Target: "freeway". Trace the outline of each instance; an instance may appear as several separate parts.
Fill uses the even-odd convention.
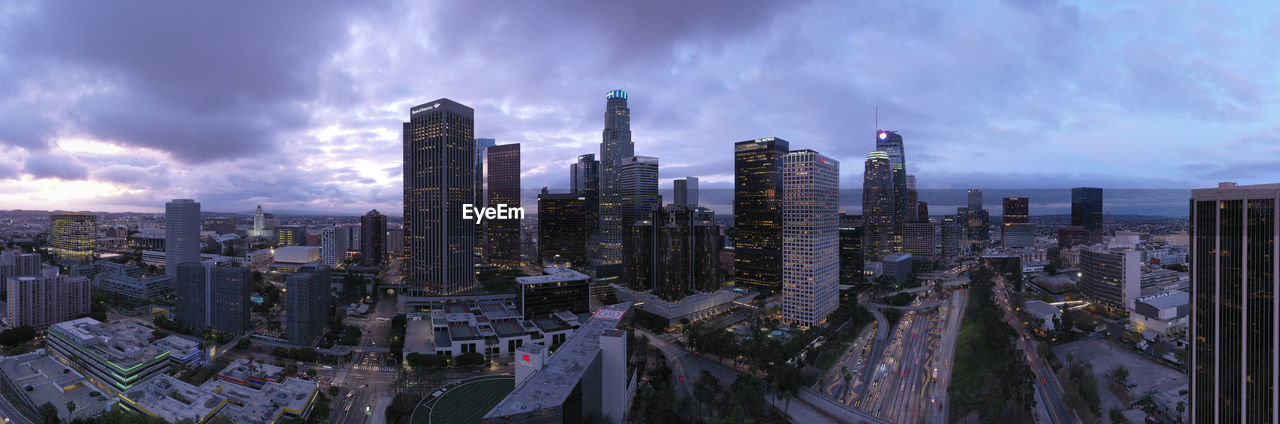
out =
[[[22,424],[33,424],[25,415],[23,415],[15,405],[11,404],[8,398],[0,395],[0,418],[6,423],[11,424],[15,423]]]
[[[941,347],[942,335],[959,326],[958,314],[948,313],[957,309],[956,302],[963,306],[963,290],[958,290],[952,294],[932,293],[915,300],[911,306],[933,305],[938,309],[909,308],[893,331],[891,339],[880,356],[883,362],[866,369],[864,381],[870,381],[860,385],[842,400],[887,422],[916,422],[938,414],[937,393],[945,394],[945,381],[933,381],[933,370],[950,366],[951,352]]]

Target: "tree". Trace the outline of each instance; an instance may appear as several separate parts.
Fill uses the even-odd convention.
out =
[[[1127,424],[1128,420],[1124,416],[1122,412],[1118,409],[1111,409],[1109,415],[1110,419],[1113,424]]]
[[[327,390],[330,396],[337,396],[340,394],[341,390],[338,386],[330,386]]]
[[[68,410],[69,414],[74,412],[76,410],[77,406],[74,401],[73,401],[68,400],[66,404],[66,409]]]
[[[306,372],[309,378],[314,378],[318,375],[318,371],[317,370],[313,368],[309,368]]]
[[[460,355],[456,358],[455,363],[460,367],[477,367],[485,365],[488,363],[488,359],[484,355],[477,352],[467,352]]]
[[[1181,422],[1182,420],[1183,415],[1185,411],[1186,407],[1185,401],[1178,401],[1176,405],[1176,410],[1178,414],[1178,421]]]
[[[309,347],[305,347],[297,349],[296,354],[296,358],[301,361],[306,362],[313,362],[317,360],[318,356],[317,352],[313,349]]]
[[[57,424],[59,421],[57,408],[52,403],[46,402],[37,409],[44,423],[51,424]]]
[[[35,328],[26,325],[8,329],[0,332],[0,344],[7,346],[13,346],[25,343],[35,338],[37,334]]]
[[[1127,384],[1127,380],[1129,376],[1129,370],[1122,365],[1118,365],[1112,370],[1112,375],[1116,382],[1123,385]]]
[[[242,337],[237,343],[237,348],[241,349],[245,349],[251,346],[252,344],[252,340],[248,337]]]
[[[398,314],[393,317],[390,321],[391,329],[398,331],[404,331],[407,326],[407,316],[404,314]]]

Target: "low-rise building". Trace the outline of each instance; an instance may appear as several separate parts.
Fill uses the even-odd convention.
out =
[[[1184,291],[1176,290],[1153,295],[1136,298],[1133,311],[1130,315],[1130,324],[1141,333],[1151,331],[1161,335],[1179,335],[1185,333],[1190,309],[1189,294]]]
[[[1040,329],[1047,330],[1055,329],[1053,319],[1061,317],[1061,311],[1057,306],[1038,300],[1030,300],[1023,303],[1023,310],[1033,317],[1037,319],[1043,320],[1043,324]]]
[[[47,332],[47,342],[51,351],[64,359],[86,375],[100,388],[115,393],[128,390],[156,375],[163,374],[172,363],[185,364],[192,363],[191,354],[200,355],[200,349],[188,350],[193,345],[170,340],[159,345],[149,342],[154,335],[154,330],[130,321],[120,321],[110,324],[103,324],[91,318],[80,318],[51,325]]]
[[[439,354],[451,358],[469,352],[478,352],[493,360],[510,360],[514,351],[521,346],[532,344],[551,346],[564,341],[581,325],[576,315],[565,311],[525,319],[513,305],[496,302],[479,302],[468,306],[461,304],[452,304],[423,313],[414,313],[407,324],[405,354],[412,353]]]
[[[198,387],[201,391],[222,396],[226,399],[225,405],[215,413],[217,417],[227,417],[230,422],[250,424],[267,424],[276,423],[289,419],[307,420],[320,393],[319,386],[316,382],[293,378],[287,378],[279,382],[269,381],[259,386],[242,385],[223,379],[207,381]]]
[[[883,265],[883,274],[892,277],[898,284],[905,283],[910,277],[912,269],[913,255],[909,253],[896,253],[884,256],[881,262]]]
[[[633,291],[625,287],[615,285],[615,295],[619,301],[643,304],[643,309],[668,320],[668,325],[674,325],[685,319],[695,321],[712,317],[735,308],[739,304],[745,304],[755,299],[759,293],[741,288],[725,288],[712,293],[699,293],[687,296],[677,301],[666,301],[661,299],[653,293]]]
[[[85,376],[48,355],[44,349],[38,349],[34,352],[10,357],[0,356],[0,374],[7,389],[29,409],[38,410],[39,406],[48,402],[58,409],[59,417],[66,421],[92,417],[106,411],[110,405],[109,398],[90,384],[86,384]],[[68,410],[68,403],[75,405],[74,411]]]

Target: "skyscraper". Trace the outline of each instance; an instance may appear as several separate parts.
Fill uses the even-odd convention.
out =
[[[637,221],[647,216],[653,209],[661,206],[661,199],[658,189],[659,159],[655,157],[641,156],[633,156],[623,160],[620,171],[619,187],[622,194],[623,228],[628,228]]]
[[[576,163],[571,165],[571,185],[573,193],[581,195],[584,199],[585,204],[585,228],[587,240],[587,257],[599,257],[598,243],[600,202],[600,162],[596,160],[594,154],[579,155]]]
[[[935,248],[934,226],[932,222],[926,220],[922,221],[907,222],[903,226],[903,252],[911,253],[913,258],[923,260],[931,260],[936,257]]]
[[[902,246],[902,227],[911,214],[910,209],[913,205],[909,205],[908,181],[905,164],[905,150],[902,136],[893,131],[879,130],[876,137],[876,150],[885,152],[891,162],[893,191],[894,213],[893,223],[895,230],[892,235],[894,239],[894,252],[900,251]]]
[[[970,210],[974,210],[974,211],[983,209],[983,193],[981,189],[969,189],[967,193],[968,195],[968,201],[967,206]]]
[[[1280,291],[1280,273],[1275,260],[1278,242],[1276,221],[1280,184],[1238,186],[1234,183],[1220,183],[1218,187],[1192,190],[1190,205],[1191,314],[1187,340],[1192,344],[1189,348],[1189,419],[1195,423],[1280,423],[1277,389],[1280,385],[1280,352],[1277,331],[1280,313],[1276,292]]]
[[[1080,267],[1082,275],[1078,284],[1083,297],[1094,305],[1120,314],[1133,307],[1133,302],[1140,294],[1140,252],[1130,249],[1118,249],[1086,248],[1080,251]]]
[[[334,267],[345,260],[346,253],[350,246],[349,232],[337,227],[329,227],[322,229],[321,237],[321,255],[323,264],[330,267]]]
[[[496,145],[496,140],[491,138],[476,138],[474,145],[474,156],[475,158],[473,194],[474,198],[473,205],[477,207],[482,207],[486,205],[485,184],[484,178],[485,160],[487,157],[487,149]],[[483,256],[485,244],[484,222],[475,224],[474,242],[473,247],[477,256]]]
[[[839,162],[811,150],[797,150],[784,155],[783,178],[784,182],[783,209],[783,320],[791,324],[808,327],[822,323],[837,306],[839,278]]]
[[[673,181],[674,195],[674,204],[688,208],[696,208],[698,205],[698,177],[687,177],[684,179],[677,179]]]
[[[841,214],[839,232],[840,240],[840,276],[841,284],[861,284],[865,282],[864,267],[864,256],[863,245],[865,237],[863,233],[863,221],[861,215],[845,215]]]
[[[1003,198],[1002,223],[1025,223],[1029,222],[1029,199],[1025,197],[1008,197]]]
[[[210,295],[206,267],[204,263],[193,261],[180,263],[172,268],[175,273],[173,278],[175,290],[178,299],[174,312],[174,319],[195,327],[202,327],[208,324],[209,302]]]
[[[407,262],[405,284],[435,294],[452,294],[474,287],[474,221],[462,220],[462,205],[474,202],[475,165],[472,109],[448,99],[441,99],[410,108],[410,121],[403,124],[404,183],[404,221]]]
[[[1072,225],[1084,227],[1090,233],[1090,243],[1097,243],[1102,241],[1103,221],[1103,190],[1099,188],[1080,187],[1071,189],[1072,197],[1071,201]]]
[[[484,170],[486,177],[485,183],[486,205],[493,208],[504,204],[510,207],[521,207],[520,167],[520,143],[493,146],[487,149]],[[520,219],[492,219],[484,221],[484,227],[486,243],[486,256],[490,264],[509,266],[518,266],[520,262]]]
[[[276,227],[274,230],[275,241],[276,247],[297,246],[306,246],[306,227],[301,225],[282,225]]]
[[[298,273],[288,276],[285,281],[286,328],[285,332],[287,340],[296,345],[309,346],[322,334],[327,322],[328,309],[330,300],[329,289],[329,269],[322,266],[304,265]],[[470,180],[465,180],[469,188]]]
[[[374,209],[361,217],[360,238],[361,244],[360,248],[363,265],[375,265],[382,264],[387,256],[386,230],[387,217]]]
[[[622,202],[621,169],[624,159],[635,156],[630,127],[630,110],[627,103],[627,92],[620,90],[613,90],[606,95],[605,125],[603,130],[600,157],[600,252],[602,261],[607,264],[617,264],[622,262],[623,256],[622,246],[626,227],[624,206]]]
[[[201,229],[201,204],[191,199],[175,199],[165,204],[166,212],[165,216],[166,254],[165,260],[166,272],[171,278],[177,275],[177,266],[182,263],[200,261],[201,241],[200,235]]]
[[[723,244],[719,226],[713,223],[714,212],[704,208],[691,209],[674,204],[651,210],[648,216],[641,219],[631,228],[631,238],[626,262],[629,286],[636,291],[652,291],[661,298],[668,301],[675,301],[693,293],[710,293],[719,290],[722,283],[718,275],[719,257]]]
[[[900,250],[900,245],[895,244],[895,240],[900,240],[899,227],[895,220],[898,215],[895,210],[897,203],[894,199],[893,169],[891,160],[885,151],[871,151],[865,163],[863,194],[863,218],[866,241],[863,245],[867,260],[872,261],[879,261],[885,256]]]
[[[945,258],[954,258],[959,256],[959,244],[961,237],[961,228],[960,219],[955,215],[944,215],[941,222],[941,232],[940,255]]]
[[[914,202],[916,206],[916,209],[914,222],[925,222],[930,221],[930,218],[928,204],[927,202]]]
[[[907,174],[906,192],[907,199],[905,203],[906,213],[905,222],[928,221],[928,215],[924,214],[923,218],[920,217],[919,208],[918,193],[916,186],[916,180],[915,175]]]
[[[734,240],[735,251],[734,262],[735,284],[768,293],[780,291],[782,283],[782,197],[783,193],[782,170],[782,160],[789,150],[789,143],[785,140],[771,137],[735,143]]]
[[[538,261],[562,263],[568,261],[575,265],[585,263],[587,255],[586,215],[587,211],[585,195],[576,193],[552,194],[544,187],[538,198]]]
[[[248,268],[238,267],[215,266],[208,268],[208,280],[211,294],[210,319],[208,326],[218,331],[231,334],[242,335],[251,329],[250,320],[250,313],[251,305],[250,300],[251,272]]]
[[[44,269],[40,275],[32,276],[17,276],[9,278],[5,283],[6,291],[8,325],[12,327],[29,326],[37,328],[43,328],[58,322],[72,319],[79,315],[90,313],[91,282],[85,277],[70,277],[59,275],[56,267]]]
[[[97,241],[96,230],[96,216],[80,213],[64,213],[50,216],[50,250],[60,259],[72,261],[86,261],[92,259],[93,251]]]

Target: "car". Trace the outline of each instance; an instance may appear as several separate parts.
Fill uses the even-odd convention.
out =
[[[1040,377],[1040,381],[1042,385],[1047,385],[1046,379],[1042,377],[1041,379]]]
[[[298,361],[294,364],[298,365],[302,365],[305,364],[301,361]]]
[[[364,389],[368,387],[368,384],[363,384],[359,386],[357,388]]]

